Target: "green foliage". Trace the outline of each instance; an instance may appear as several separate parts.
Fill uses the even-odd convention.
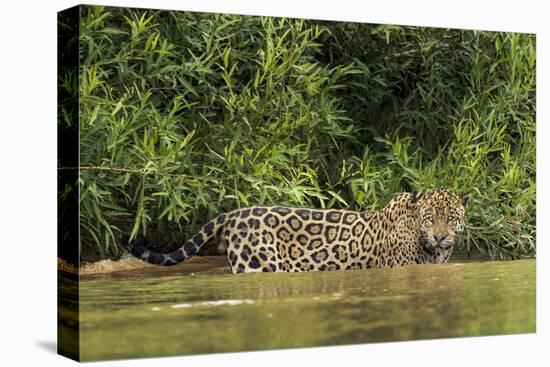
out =
[[[119,234],[128,231],[134,236],[175,227],[180,232],[233,208],[257,204],[282,204],[311,207],[347,207],[358,210],[382,207],[394,193],[443,186],[475,194],[467,220],[471,226],[458,246],[475,247],[496,257],[535,255],[535,38],[529,35],[224,15],[82,6],[80,30],[80,155],[81,219],[83,241],[95,242],[104,256],[116,255]]]

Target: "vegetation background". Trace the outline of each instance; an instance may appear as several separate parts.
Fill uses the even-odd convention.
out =
[[[340,207],[363,211],[382,207],[394,193],[440,186],[475,194],[467,215],[468,226],[456,249],[470,252],[473,248],[494,258],[507,259],[535,255],[536,172],[535,167],[535,35],[522,34],[198,13],[81,6],[80,28],[75,34],[79,43],[79,70],[60,69],[59,94],[79,97],[81,259],[85,261],[120,257],[119,235],[145,236],[163,249],[176,247],[208,220],[227,210],[257,204],[281,204],[310,207]],[[69,104],[60,99],[59,129],[75,127]],[[71,197],[71,185],[60,188],[60,201]],[[60,172],[76,167],[59,167]]]

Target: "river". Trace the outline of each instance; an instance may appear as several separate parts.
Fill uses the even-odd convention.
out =
[[[190,265],[183,264],[170,268],[156,267],[108,274],[80,276],[80,346],[81,360],[92,360],[163,356],[363,343],[453,337],[535,332],[535,260],[458,262],[434,265],[420,265],[391,269],[297,273],[229,274],[222,257],[205,257]],[[61,306],[59,311],[67,317],[77,317],[75,313]],[[61,326],[74,329],[76,324]]]

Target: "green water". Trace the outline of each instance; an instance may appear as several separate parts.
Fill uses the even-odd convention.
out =
[[[226,269],[216,268],[212,271],[183,274],[156,268],[122,274],[81,277],[80,342],[82,360],[90,360],[255,350],[435,338],[535,332],[535,259],[511,262],[477,262],[424,265],[384,270],[295,273],[227,274]]]

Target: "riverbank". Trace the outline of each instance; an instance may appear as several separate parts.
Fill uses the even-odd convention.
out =
[[[187,260],[183,263],[168,267],[156,266],[145,262],[129,254],[125,254],[118,260],[107,259],[83,264],[80,266],[80,270],[75,266],[58,257],[58,270],[83,275],[106,274],[120,272],[136,272],[153,268],[157,271],[167,274],[174,273],[180,274],[209,273],[230,273],[229,263],[225,255],[215,256],[195,256]],[[450,262],[458,262],[491,261],[488,257],[476,252],[468,256],[464,253],[456,253],[451,257]]]
[[[226,256],[195,256],[187,260],[183,263],[168,267],[152,265],[130,255],[126,254],[116,261],[108,259],[84,264],[79,269],[75,266],[66,262],[62,259],[58,259],[58,270],[83,276],[91,275],[118,274],[138,274],[145,271],[149,274],[166,274],[195,275],[195,273],[206,274],[223,274],[231,272],[228,261]]]

